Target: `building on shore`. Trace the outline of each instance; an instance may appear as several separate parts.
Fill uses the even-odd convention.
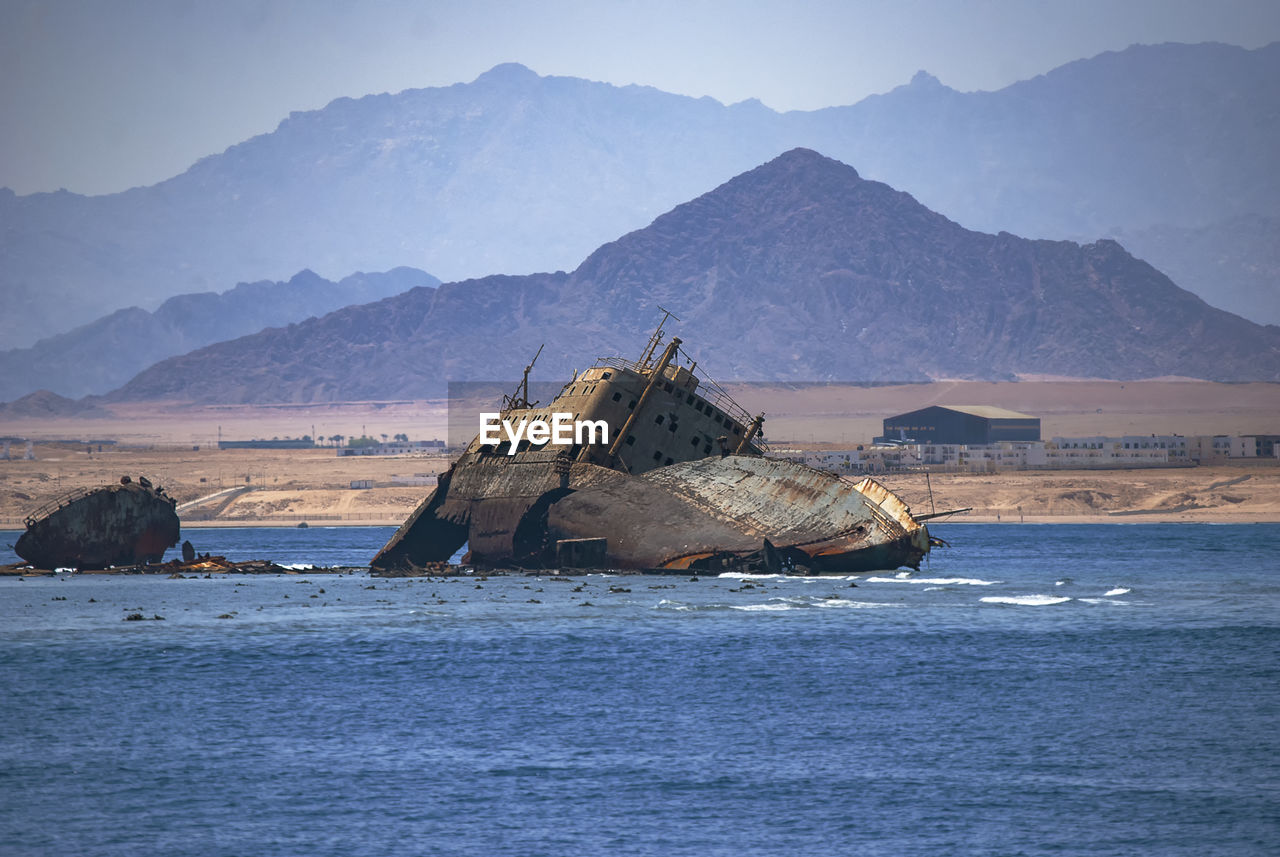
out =
[[[1008,441],[1015,442],[1039,441],[1041,429],[1040,419],[1034,416],[998,407],[978,405],[937,405],[887,418],[883,422],[883,435],[875,441],[928,444],[987,445]]]
[[[291,438],[282,439],[276,438],[268,440],[264,439],[240,440],[219,440],[217,445],[219,450],[248,449],[310,449],[315,448],[315,442],[309,437],[295,439]]]
[[[776,449],[768,454],[820,469],[843,474],[874,474],[919,468],[955,472],[990,472],[1015,469],[1102,469],[1185,466],[1258,458],[1256,437],[1150,435],[1146,436],[1122,436],[1056,437],[1048,441],[1006,441],[978,444],[930,443],[879,443],[834,450]],[[1280,450],[1280,443],[1275,443],[1272,450]]]
[[[385,443],[371,443],[352,446],[338,447],[337,452],[338,457],[361,456],[385,456],[419,454],[437,454],[445,452],[445,442],[440,440],[421,440],[404,442],[400,441]]]
[[[1261,458],[1280,458],[1280,435],[1268,434],[1261,434],[1244,436],[1253,438],[1256,448],[1256,455]]]

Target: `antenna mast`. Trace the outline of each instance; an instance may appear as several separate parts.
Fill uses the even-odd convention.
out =
[[[528,402],[528,385],[529,375],[546,343],[542,343],[531,362],[524,368],[523,377],[514,394],[504,396],[502,408],[503,412],[514,409],[525,409],[536,406],[537,402]]]
[[[654,332],[647,346],[644,354],[639,362],[639,366],[642,372],[648,369],[651,363],[652,359],[657,347],[661,343],[663,328],[668,319],[673,318],[679,323],[680,319],[674,315],[674,314],[658,305],[658,309],[665,315]]]

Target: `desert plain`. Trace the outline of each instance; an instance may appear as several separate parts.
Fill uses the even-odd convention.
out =
[[[0,528],[19,530],[26,515],[72,490],[110,483],[124,475],[148,477],[176,499],[185,526],[297,525],[300,521],[353,525],[399,525],[430,490],[429,479],[449,466],[444,454],[340,457],[334,445],[308,449],[218,449],[218,440],[408,435],[413,441],[447,437],[448,407],[441,399],[416,401],[277,405],[205,405],[169,402],[113,405],[84,418],[28,416],[4,419],[0,434],[10,439],[10,459],[0,461]],[[1043,437],[1139,434],[1280,434],[1280,384],[1226,384],[1181,380],[1118,382],[1037,379],[1006,383],[951,382],[873,387],[841,385],[736,385],[729,389],[748,411],[766,413],[766,436],[773,446],[837,450],[867,443],[880,432],[883,418],[934,404],[986,404],[1041,416]],[[951,520],[1017,522],[1280,521],[1280,459],[1235,460],[1193,467],[1098,470],[1025,470],[994,473],[892,473],[876,476],[920,513],[971,507]],[[31,440],[33,459],[25,459],[26,440]]]

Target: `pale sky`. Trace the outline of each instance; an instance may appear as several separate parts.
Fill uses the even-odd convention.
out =
[[[1027,0],[904,0],[876,2],[825,0],[598,0],[594,2],[455,0],[215,0],[0,0],[0,184],[22,194],[61,188],[95,195],[153,183],[183,172],[197,159],[274,128],[291,111],[316,109],[339,97],[466,82],[501,62],[521,62],[540,74],[574,76],[622,85],[636,83],[691,96],[709,95],[726,104],[754,97],[779,111],[845,105],[905,83],[921,68],[961,91],[997,89],[1068,62],[1138,43],[1218,41],[1254,49],[1280,39],[1280,0]]]

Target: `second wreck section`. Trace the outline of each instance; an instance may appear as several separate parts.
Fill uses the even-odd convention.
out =
[[[856,484],[800,464],[763,457],[762,416],[751,418],[724,390],[677,363],[681,341],[674,337],[658,356],[661,326],[639,361],[606,358],[568,383],[550,404],[539,406],[518,393],[507,398],[503,418],[550,421],[555,413],[609,424],[608,440],[570,445],[521,442],[482,443],[478,434],[433,491],[371,562],[374,571],[402,571],[447,559],[465,543],[470,549],[468,561],[480,567],[659,569],[793,568],[816,573],[843,573],[917,565],[929,549],[929,534],[900,499],[870,478]]]

